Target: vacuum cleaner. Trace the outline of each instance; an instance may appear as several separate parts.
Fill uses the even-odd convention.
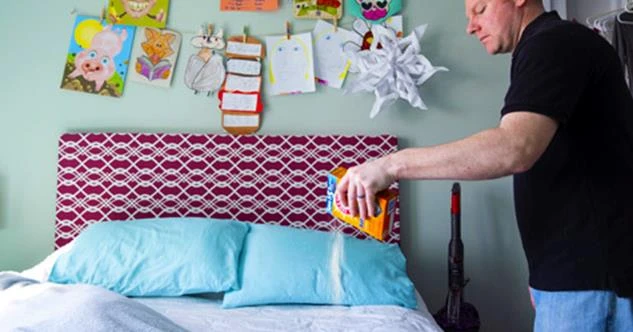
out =
[[[454,183],[451,192],[451,238],[448,248],[448,282],[449,290],[445,304],[433,317],[443,330],[448,332],[457,331],[479,331],[480,325],[479,315],[477,309],[471,304],[464,301],[464,289],[469,280],[464,280],[464,269],[463,265],[464,255],[464,247],[461,238],[461,215],[460,206],[461,192],[459,183]]]

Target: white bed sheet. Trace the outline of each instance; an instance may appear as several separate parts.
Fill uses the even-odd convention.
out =
[[[398,306],[342,306],[278,305],[225,309],[221,309],[221,295],[211,298],[191,296],[173,297],[133,298],[162,314],[184,328],[191,331],[228,331],[232,332],[253,331],[335,331],[391,332],[406,331],[442,331],[433,318],[422,298],[416,289],[418,309],[413,310]],[[24,276],[45,283],[57,258],[72,247],[72,242],[53,253],[37,265],[21,273]]]
[[[159,297],[153,298],[136,298],[134,299],[162,314],[184,328],[193,331],[228,331],[232,332],[251,331],[373,331],[395,332],[400,331],[442,331],[436,323],[418,293],[418,310],[412,310],[397,306],[336,306],[284,305],[249,307],[234,309],[221,309],[221,300],[187,296],[170,298]]]

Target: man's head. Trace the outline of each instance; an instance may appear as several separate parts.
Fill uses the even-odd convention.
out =
[[[525,27],[534,19],[543,12],[542,0],[465,0],[466,17],[468,18],[467,33],[474,35],[478,38],[489,54],[495,54],[512,52],[518,43],[521,35]]]

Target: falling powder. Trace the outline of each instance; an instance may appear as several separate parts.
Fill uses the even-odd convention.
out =
[[[332,242],[330,265],[331,278],[332,292],[332,304],[342,304],[342,299],[343,293],[341,277],[341,266],[344,253],[344,239],[343,234],[339,231],[335,231]]]

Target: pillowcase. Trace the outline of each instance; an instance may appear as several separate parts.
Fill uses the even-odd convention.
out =
[[[239,282],[242,288],[224,293],[223,308],[270,304],[330,304],[353,305],[396,305],[412,308],[417,308],[414,285],[406,274],[406,260],[398,245],[381,243],[375,240],[362,240],[338,233],[331,233],[264,224],[253,224],[246,239],[239,266]]]
[[[82,283],[100,286],[127,296],[176,296],[187,294],[227,291],[238,287],[237,278],[239,258],[249,225],[235,221],[197,218],[167,218],[163,219],[149,219],[121,222],[104,222],[91,225],[76,238],[72,249],[58,258],[49,277],[49,281],[65,284],[72,283]]]

